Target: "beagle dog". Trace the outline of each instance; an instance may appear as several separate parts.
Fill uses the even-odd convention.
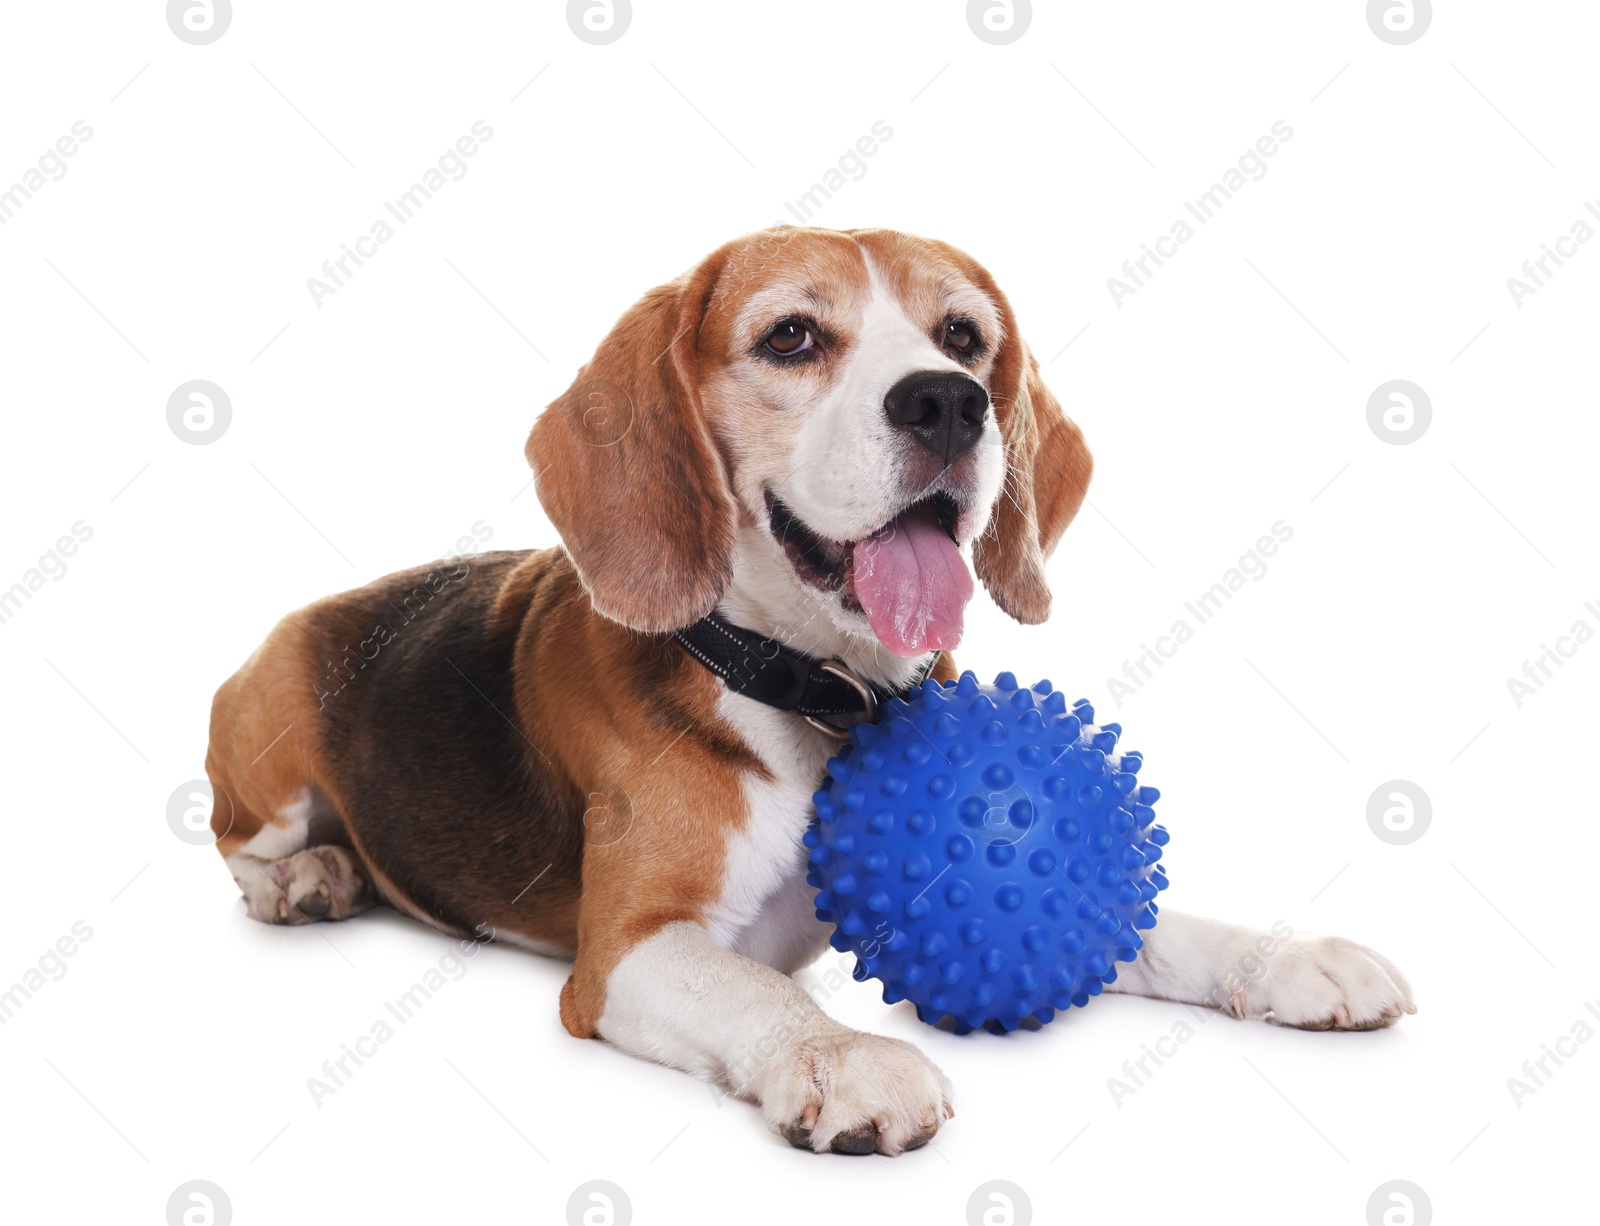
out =
[[[926,1143],[952,1113],[951,1083],[914,1045],[837,1024],[792,977],[828,945],[805,878],[812,798],[850,712],[932,677],[949,680],[974,574],[1002,610],[1022,623],[1041,623],[1051,610],[1044,562],[1083,500],[1093,465],[1081,434],[1043,383],[1007,299],[985,268],[952,246],[895,232],[781,227],[728,242],[679,279],[650,291],[619,320],[573,383],[535,422],[525,452],[562,547],[457,558],[393,575],[289,614],[214,698],[206,768],[216,796],[211,826],[252,918],[281,925],[347,918],[381,902],[451,935],[493,934],[573,964],[558,1005],[566,1029],[706,1078],[757,1104],[771,1127],[795,1145],[819,1152],[896,1154]],[[1385,1027],[1414,1008],[1408,982],[1384,956],[1347,941],[1261,931],[1167,911],[1110,989],[1200,1004],[1300,1028]]]

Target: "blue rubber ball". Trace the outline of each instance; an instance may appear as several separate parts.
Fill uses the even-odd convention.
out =
[[[818,919],[835,924],[833,948],[857,955],[856,978],[881,980],[885,1002],[912,1001],[921,1020],[934,1025],[949,1017],[957,1030],[1011,1031],[1029,1017],[1048,1023],[1058,1010],[1084,1005],[1117,977],[1115,963],[1133,961],[1143,944],[1139,932],[1157,923],[1156,895],[1169,884],[1159,863],[1169,835],[1155,820],[1156,788],[1139,785],[1140,753],[1117,751],[1119,724],[1098,725],[1086,699],[1071,705],[1047,680],[1025,689],[1007,672],[986,686],[968,671],[955,682],[927,681],[906,699],[885,703],[877,722],[852,728],[850,741],[828,765],[828,779],[815,796],[817,818],[805,839]]]

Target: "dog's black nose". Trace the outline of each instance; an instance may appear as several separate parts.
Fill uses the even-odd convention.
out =
[[[905,377],[895,384],[885,396],[884,407],[890,422],[906,432],[947,466],[974,447],[982,434],[989,403],[987,390],[969,375],[959,372],[920,372]]]

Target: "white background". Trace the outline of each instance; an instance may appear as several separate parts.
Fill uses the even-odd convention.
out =
[[[1517,1106],[1506,1082],[1600,998],[1589,924],[1597,645],[1585,645],[1519,708],[1505,683],[1600,600],[1593,535],[1595,242],[1517,306],[1505,283],[1600,197],[1593,119],[1594,5],[1450,3],[1409,47],[1375,38],[1359,2],[1040,6],[1010,46],[981,42],[957,2],[638,3],[623,38],[593,47],[571,33],[562,3],[392,4],[241,0],[222,39],[191,47],[142,3],[8,6],[0,49],[0,185],[19,177],[79,119],[94,135],[0,230],[1,589],[19,581],[77,520],[94,535],[0,630],[0,689],[8,816],[0,984],[18,979],[80,919],[94,934],[0,1030],[9,1217],[37,1222],[162,1222],[174,1187],[201,1178],[225,1188],[237,1223],[563,1222],[572,1189],[595,1177],[625,1188],[636,1221],[966,1221],[968,1195],[990,1178],[1023,1187],[1039,1220],[1365,1222],[1372,1190],[1398,1177],[1424,1188],[1439,1223],[1551,1219],[1592,1163],[1596,1042]],[[221,860],[168,829],[168,796],[201,774],[210,694],[288,609],[442,553],[481,519],[499,548],[554,544],[521,458],[524,433],[627,304],[728,238],[771,223],[879,119],[894,135],[814,217],[818,225],[884,225],[950,240],[992,269],[1099,462],[1090,500],[1053,560],[1054,621],[1022,630],[978,597],[960,662],[1044,677],[1114,713],[1163,792],[1174,908],[1352,936],[1382,949],[1411,974],[1422,1011],[1387,1033],[1314,1035],[1214,1017],[1136,1094],[1115,1104],[1106,1081],[1187,1014],[1164,1002],[1107,997],[1037,1033],[954,1038],[850,983],[827,1007],[853,1024],[918,1041],[955,1080],[958,1114],[931,1149],[898,1159],[809,1157],[764,1131],[756,1110],[559,1027],[560,963],[492,946],[320,1108],[305,1084],[454,944],[384,910],[345,924],[280,930],[249,922]],[[319,308],[305,283],[479,119],[494,131],[469,167]],[[1280,119],[1295,135],[1138,293],[1115,305],[1105,283]],[[1280,519],[1294,538],[1119,709],[1106,683]],[[1367,426],[1368,394],[1395,377],[1427,389],[1434,419],[1419,442],[1391,446]],[[168,394],[199,377],[228,391],[234,419],[217,443],[194,447],[167,427]],[[1434,812],[1423,838],[1392,847],[1367,826],[1367,797],[1396,777],[1424,788]]]

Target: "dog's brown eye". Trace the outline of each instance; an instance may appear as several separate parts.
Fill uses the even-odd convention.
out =
[[[969,351],[976,345],[977,337],[975,330],[968,324],[959,320],[948,322],[945,332],[945,343],[952,348],[961,352]]]
[[[805,324],[794,320],[786,320],[778,325],[768,336],[765,342],[767,348],[780,356],[790,356],[811,348],[814,343],[814,339],[810,330]]]

